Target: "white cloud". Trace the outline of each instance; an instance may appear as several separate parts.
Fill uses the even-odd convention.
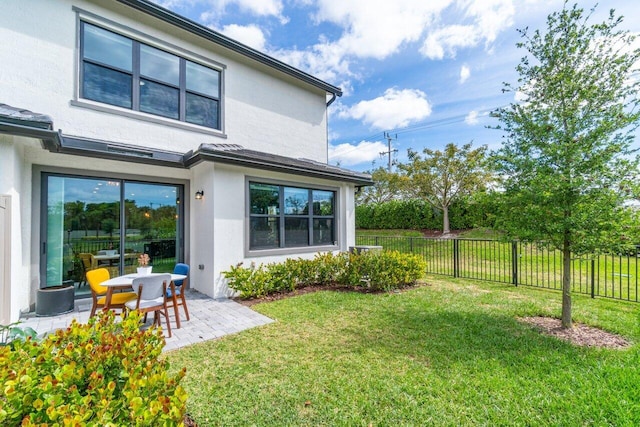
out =
[[[513,17],[516,11],[511,0],[458,0],[457,6],[464,12],[462,23],[452,24],[443,24],[428,34],[420,51],[425,56],[431,59],[442,59],[446,57],[455,57],[458,49],[478,46],[483,40],[488,50],[499,33],[513,24]]]
[[[345,167],[351,166],[363,163],[370,163],[379,158],[380,152],[387,151],[387,144],[380,141],[361,141],[360,143],[354,144],[345,143],[336,145],[329,144],[329,149],[328,153],[329,157],[329,162],[335,164],[340,164],[340,166]]]
[[[374,128],[390,130],[407,126],[412,122],[421,120],[429,116],[432,110],[431,105],[428,100],[425,93],[419,90],[411,89],[398,90],[394,88],[390,88],[385,91],[383,96],[370,100],[362,101],[340,112],[338,116],[344,118],[351,118],[360,120]]]
[[[265,51],[266,39],[262,30],[255,25],[242,26],[234,24],[224,26],[221,32],[229,37],[260,51]]]
[[[277,18],[281,24],[286,24],[289,20],[283,13],[283,4],[281,0],[218,0],[214,2],[206,0],[190,0],[191,3],[201,3],[208,9],[200,14],[200,20],[211,26],[215,26],[221,15],[225,13],[225,9],[230,5],[236,5],[242,11],[256,16],[263,17],[273,16]]]
[[[478,116],[478,112],[474,110],[472,110],[465,118],[465,123],[469,125],[475,125],[479,123]]]
[[[471,71],[470,73],[470,69],[467,65],[463,65],[461,68],[460,73],[460,83],[462,84],[466,82],[466,80],[470,77]]]

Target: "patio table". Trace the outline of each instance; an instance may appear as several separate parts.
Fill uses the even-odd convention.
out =
[[[119,262],[120,258],[120,254],[114,254],[110,255],[105,254],[101,255],[93,255],[93,263],[92,268],[97,268],[101,262],[108,262],[112,266],[115,260]],[[124,260],[136,258],[140,255],[136,253],[124,253]]]
[[[110,306],[114,289],[128,289],[132,287],[132,283],[135,278],[152,276],[162,274],[168,274],[166,273],[153,273],[146,275],[140,275],[135,273],[133,274],[127,274],[111,278],[99,284],[108,288],[105,297],[105,301],[104,310],[108,310]],[[171,281],[183,280],[188,277],[185,275],[170,273]]]

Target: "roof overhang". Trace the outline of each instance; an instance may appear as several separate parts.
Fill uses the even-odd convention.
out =
[[[54,153],[82,156],[85,157],[177,168],[190,168],[202,162],[209,161],[251,168],[351,183],[358,187],[372,185],[373,181],[370,175],[352,171],[312,160],[294,158],[246,149],[242,146],[231,144],[203,144],[196,150],[185,153],[175,152],[131,145],[65,135],[60,131],[52,131],[53,123],[49,117],[25,110],[16,109],[5,104],[0,104],[0,133],[31,138],[40,140],[43,148]]]
[[[323,90],[333,95],[329,103],[333,101],[336,96],[342,96],[342,90],[309,74],[287,64],[239,42],[187,18],[173,12],[147,0],[116,0],[119,2],[205,39],[286,74]]]
[[[184,166],[189,167],[203,161],[213,161],[222,163],[305,176],[349,182],[359,186],[366,186],[374,184],[370,175],[356,172],[323,163],[305,159],[298,159],[246,149],[241,146],[230,144],[202,144],[197,150],[184,154]]]

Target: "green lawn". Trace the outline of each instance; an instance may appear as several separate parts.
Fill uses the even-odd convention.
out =
[[[581,348],[542,334],[516,320],[517,316],[560,315],[560,293],[536,289],[429,276],[426,286],[400,293],[370,294],[325,291],[257,305],[252,308],[278,321],[270,325],[168,353],[174,370],[186,365],[188,372],[183,384],[189,393],[188,411],[201,426],[297,426],[550,425],[640,425],[640,344],[640,319],[637,304],[574,296],[574,320],[621,334],[635,344],[627,350]]]

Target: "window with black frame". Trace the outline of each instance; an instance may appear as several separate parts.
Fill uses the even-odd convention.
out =
[[[249,182],[249,250],[255,250],[330,245],[335,243],[335,191],[306,188],[265,183]]]
[[[82,21],[81,30],[81,51],[80,94],[81,98],[220,130],[220,71],[91,24]]]

